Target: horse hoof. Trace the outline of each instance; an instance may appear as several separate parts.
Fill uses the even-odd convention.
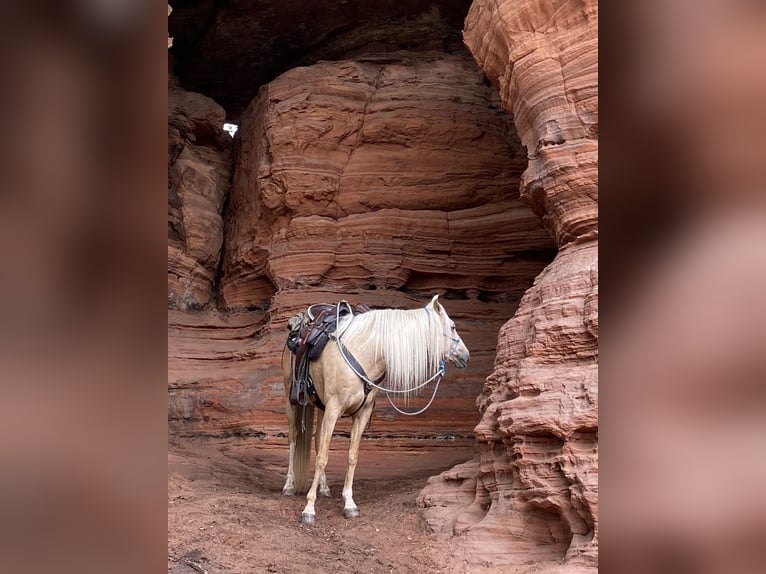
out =
[[[325,490],[320,490],[320,495],[326,497],[331,497],[331,492],[329,488]]]
[[[349,519],[358,517],[360,513],[358,509],[356,508],[346,508],[348,509],[344,509],[344,515],[346,519]]]
[[[295,489],[293,488],[285,488],[282,490],[282,494],[285,496],[294,496],[295,494]]]
[[[301,519],[302,524],[310,525],[314,524],[315,520],[315,515],[313,514],[309,514],[303,513]]]

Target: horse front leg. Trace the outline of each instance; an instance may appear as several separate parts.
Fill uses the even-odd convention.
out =
[[[373,401],[368,398],[368,402],[360,412],[356,414],[353,420],[350,436],[350,443],[348,455],[348,465],[344,484],[342,492],[344,503],[344,516],[347,518],[353,518],[359,516],[359,511],[357,506],[353,499],[353,483],[355,471],[358,459],[358,453],[362,436],[373,410]]]
[[[329,449],[335,425],[340,414],[340,409],[336,404],[331,405],[327,404],[321,426],[317,431],[318,441],[315,470],[311,486],[307,495],[307,503],[302,513],[302,522],[305,524],[313,524],[315,520],[315,503],[320,479],[324,474],[329,456]]]
[[[288,424],[289,448],[289,456],[288,469],[285,483],[282,490],[283,495],[288,496],[292,496],[295,494],[294,479],[294,463],[296,443],[295,410],[288,400],[287,410]]]

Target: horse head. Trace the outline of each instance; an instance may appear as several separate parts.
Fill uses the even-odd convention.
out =
[[[470,353],[456,329],[455,323],[451,319],[444,308],[438,301],[438,295],[435,295],[426,307],[427,311],[433,312],[440,322],[444,336],[444,342],[443,357],[452,362],[459,368],[466,368],[470,357]]]

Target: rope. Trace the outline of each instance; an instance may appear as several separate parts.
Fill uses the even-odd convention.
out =
[[[424,382],[411,389],[402,390],[388,389],[377,384],[363,374],[359,373],[349,360],[345,353],[344,346],[340,344],[341,333],[330,337],[338,342],[338,348],[342,357],[350,369],[366,384],[385,393],[389,402],[396,412],[408,416],[415,416],[423,413],[429,408],[435,399],[441,381],[446,371],[446,363],[456,351],[461,339],[460,337],[449,337],[454,341],[454,345],[446,357],[442,359],[439,370],[431,377]],[[403,411],[394,404],[390,396],[392,394],[397,394],[410,393],[418,390],[429,384],[436,379],[436,382],[432,396],[428,403],[418,411],[412,412]]]
[[[418,390],[424,387],[438,377],[441,378],[445,372],[445,360],[443,360],[439,370],[434,375],[424,382],[411,389],[396,390],[394,389],[388,389],[377,384],[363,374],[358,372],[354,366],[353,366],[345,353],[344,347],[339,344],[338,348],[342,357],[351,370],[361,379],[367,384],[372,387],[387,393],[396,394],[410,393]],[[339,337],[331,336],[334,339],[339,343],[341,342]]]
[[[410,416],[414,416],[419,415],[426,411],[430,407],[434,400],[438,391],[439,385],[443,377],[439,377],[434,387],[434,390],[431,398],[427,404],[423,408],[419,410],[414,412],[410,412],[404,411],[397,407],[393,402],[388,392],[386,394],[388,400],[394,410],[399,413],[403,415]]]
[[[442,360],[439,371],[438,370],[437,375],[441,374],[436,382],[432,396],[428,403],[418,411],[412,412],[403,411],[394,404],[387,391],[386,395],[388,400],[394,410],[402,415],[411,416],[419,415],[426,411],[432,404],[436,396],[441,381],[446,370],[446,362],[456,351],[461,338],[459,337],[453,338],[454,344],[447,357]],[[433,379],[436,375],[433,376],[428,382]]]
[[[332,339],[337,339],[338,341],[343,332],[347,329],[351,321],[347,321],[342,330],[340,324],[340,311],[341,305],[345,304],[349,311],[349,315],[352,320],[354,316],[353,309],[349,303],[344,300],[337,304],[336,309],[336,334],[331,334],[330,337]]]

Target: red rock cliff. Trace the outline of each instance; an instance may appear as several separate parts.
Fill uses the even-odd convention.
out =
[[[171,87],[168,96],[169,168],[168,181],[168,302],[170,307],[185,309],[202,308],[210,304],[215,276],[219,263],[223,238],[222,208],[230,187],[231,138],[222,130],[225,113],[214,101],[200,94],[191,93],[176,87]]]
[[[291,69],[263,87],[243,115],[234,157],[235,173],[224,217],[223,255],[211,305],[199,313],[170,312],[170,425],[174,433],[211,434],[285,431],[284,402],[279,364],[287,319],[310,303],[346,300],[384,307],[413,307],[425,304],[432,294],[439,292],[473,355],[467,370],[450,369],[435,405],[423,417],[403,418],[379,401],[371,434],[423,435],[452,434],[469,436],[479,416],[473,403],[493,365],[498,328],[517,308],[519,299],[553,255],[553,242],[538,218],[516,196],[527,158],[495,89],[487,84],[470,55],[438,52],[396,52]],[[212,226],[213,217],[199,220],[203,230]]]
[[[470,434],[475,427],[478,457],[435,478],[419,498],[431,530],[458,535],[451,547],[469,564],[549,563],[558,569],[593,569],[597,548],[597,364],[598,316],[597,231],[597,7],[595,1],[477,0],[466,17],[464,39],[474,59],[455,48],[455,20],[464,2],[385,2],[367,13],[361,3],[310,12],[295,4],[244,0],[236,4],[190,3],[174,10],[181,84],[230,98],[226,111],[204,96],[172,88],[169,113],[169,420],[172,435],[275,434],[284,430],[284,407],[278,362],[288,317],[310,303],[343,299],[380,306],[414,307],[438,291],[473,353],[469,370],[451,371],[434,408],[425,416],[403,421],[379,404],[372,435]],[[220,126],[225,116],[240,118],[242,125],[233,152]]]
[[[524,564],[548,560],[568,570],[595,569],[598,539],[597,434],[598,281],[597,262],[597,5],[595,1],[475,0],[466,21],[464,40],[484,72],[499,88],[504,107],[511,113],[522,142],[531,154],[520,185],[521,197],[541,218],[554,235],[560,252],[525,294],[515,315],[500,330],[495,367],[477,401],[483,417],[475,429],[479,452],[475,459],[433,478],[419,498],[427,525],[436,532],[462,536],[454,541],[455,552],[469,563]]]

